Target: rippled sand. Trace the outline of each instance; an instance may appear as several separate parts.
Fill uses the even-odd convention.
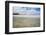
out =
[[[40,27],[40,17],[35,18],[33,17],[17,17],[13,16],[13,28],[19,28],[23,27],[21,28],[26,27]]]

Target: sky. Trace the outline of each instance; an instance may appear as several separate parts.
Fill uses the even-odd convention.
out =
[[[21,14],[32,15],[32,14],[36,15],[40,15],[40,8],[36,8],[30,7],[13,7],[14,11],[13,9],[13,13],[17,13]]]

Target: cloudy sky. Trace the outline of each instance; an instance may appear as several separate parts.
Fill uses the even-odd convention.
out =
[[[33,15],[40,15],[40,8],[36,8],[30,7],[13,7],[13,13],[17,13],[22,14],[31,15],[35,14]]]

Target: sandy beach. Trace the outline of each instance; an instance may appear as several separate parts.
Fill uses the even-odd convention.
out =
[[[21,28],[26,27],[40,27],[40,17],[38,16],[22,16],[24,17],[20,16],[15,16],[14,14],[13,19],[13,28],[19,28],[23,27]]]

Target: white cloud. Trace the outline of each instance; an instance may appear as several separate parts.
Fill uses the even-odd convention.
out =
[[[40,12],[32,8],[30,10],[26,10],[24,7],[24,9],[20,7],[14,7],[14,13],[26,14],[28,15],[31,14],[39,14]]]

